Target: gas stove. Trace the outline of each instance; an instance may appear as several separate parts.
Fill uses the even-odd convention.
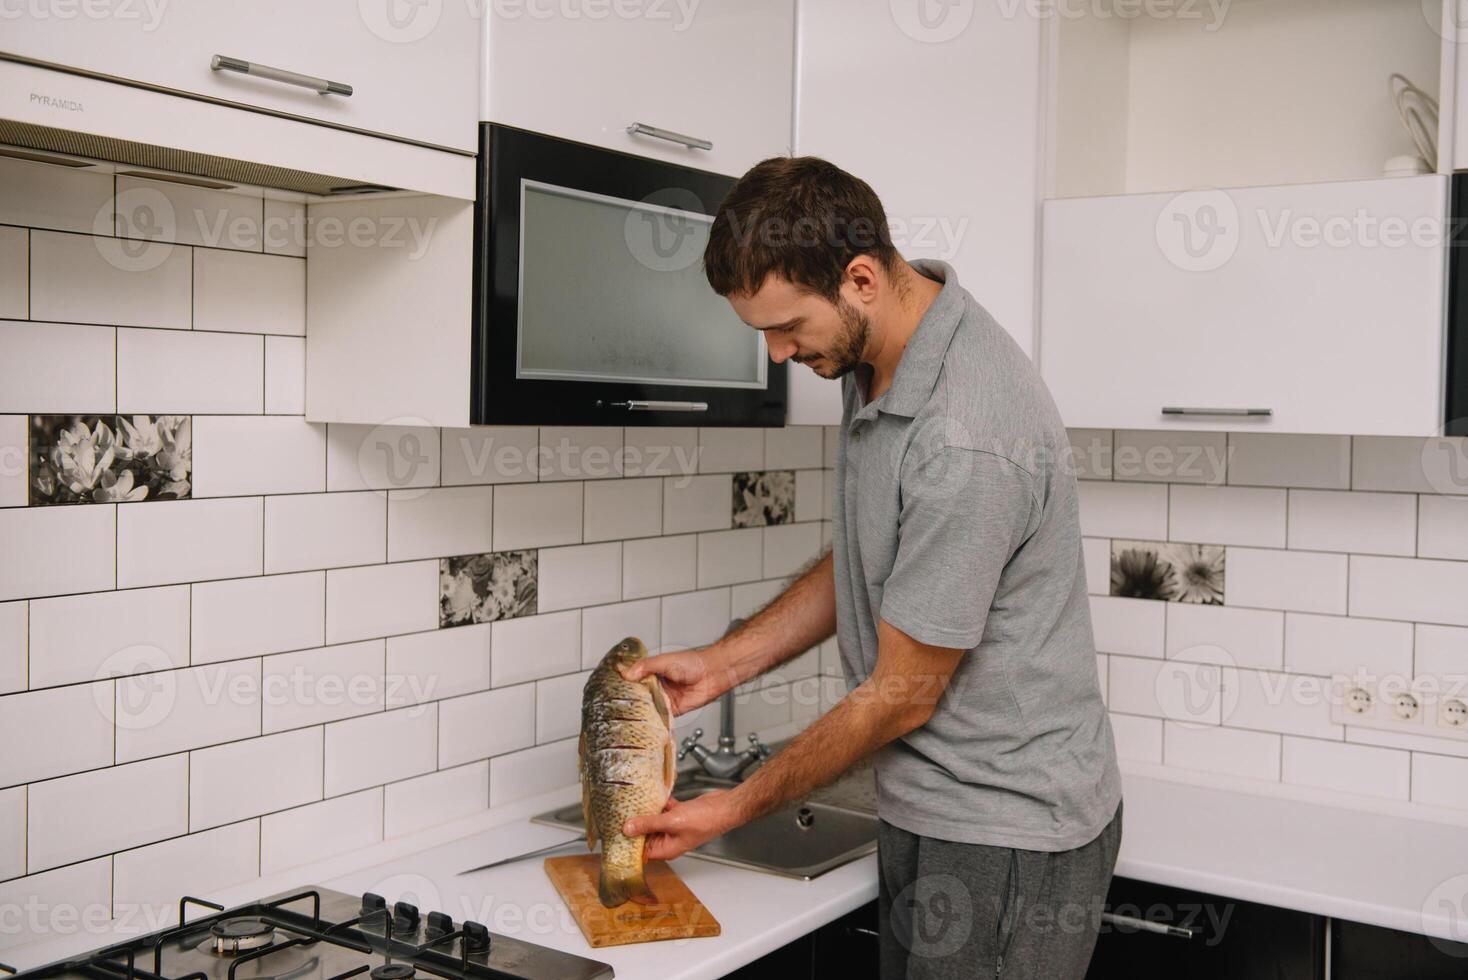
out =
[[[179,902],[180,921],[191,910],[209,912],[179,927],[139,937],[74,958],[20,973],[13,980],[327,980],[345,980],[363,975],[362,980],[477,980],[591,980],[615,976],[609,964],[490,932],[485,925],[471,921],[456,922],[443,912],[425,913],[405,901],[389,906],[383,898],[371,893],[356,897],[321,887],[279,895],[232,909],[189,896]]]

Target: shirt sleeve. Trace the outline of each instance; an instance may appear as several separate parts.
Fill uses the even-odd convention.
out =
[[[1003,568],[1031,533],[1040,510],[1032,476],[1017,464],[999,455],[980,450],[943,446],[913,465],[904,466],[896,559],[883,590],[880,617],[921,643],[957,649],[975,648],[981,639]]]

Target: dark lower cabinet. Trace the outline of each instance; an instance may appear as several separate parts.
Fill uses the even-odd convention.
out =
[[[1330,930],[1332,958],[1332,980],[1461,980],[1468,977],[1468,945],[1430,938],[1419,934],[1392,930],[1332,919]]]
[[[1325,975],[1325,920],[1320,916],[1119,877],[1114,879],[1107,900],[1108,917],[1103,920],[1086,980],[1179,980],[1321,980]]]
[[[1107,911],[1111,917],[1103,922],[1086,980],[1326,980],[1326,943],[1330,946],[1330,980],[1468,980],[1468,945],[1204,893],[1116,877],[1108,894]],[[727,975],[740,980],[879,980],[877,905],[874,901]]]
[[[879,974],[877,924],[877,903],[873,901],[727,975],[732,980],[861,980],[877,980]]]

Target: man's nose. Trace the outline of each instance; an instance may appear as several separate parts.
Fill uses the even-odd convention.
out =
[[[796,346],[792,343],[785,341],[776,341],[768,344],[769,353],[772,360],[776,363],[782,363],[794,355],[796,351]]]

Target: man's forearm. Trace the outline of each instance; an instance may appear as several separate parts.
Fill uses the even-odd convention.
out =
[[[881,684],[870,677],[824,714],[820,716],[732,791],[731,798],[740,813],[740,824],[755,819],[836,779],[858,761],[921,724],[926,716],[897,700],[880,696]]]
[[[712,647],[722,666],[731,672],[734,685],[741,683],[805,652],[833,634],[836,627],[833,556],[828,552],[788,586],[783,592]]]

